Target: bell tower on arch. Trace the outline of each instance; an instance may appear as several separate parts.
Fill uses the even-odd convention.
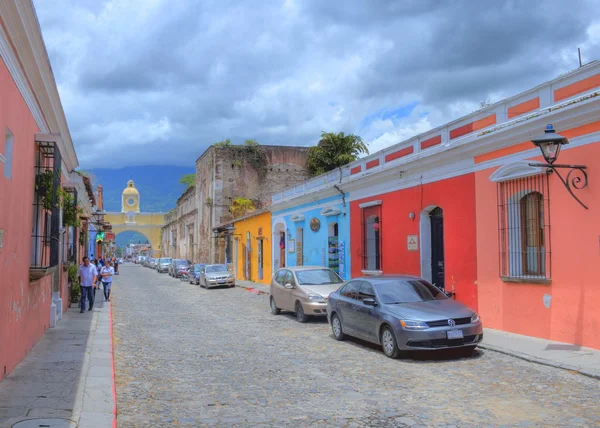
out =
[[[126,187],[122,193],[122,212],[127,213],[131,212],[138,213],[140,212],[140,196],[139,192],[135,187],[134,180],[129,180]]]

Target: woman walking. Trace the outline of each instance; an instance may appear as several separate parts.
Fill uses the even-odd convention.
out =
[[[115,273],[114,269],[111,265],[111,262],[108,260],[105,261],[105,266],[100,270],[100,274],[102,278],[104,293],[105,301],[110,303],[110,294],[113,277]]]

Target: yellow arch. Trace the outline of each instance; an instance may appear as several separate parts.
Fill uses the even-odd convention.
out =
[[[164,224],[165,219],[165,215],[161,213],[144,213],[134,212],[122,213],[110,212],[105,215],[105,220],[111,224],[112,228],[112,232],[116,235],[121,232],[130,231],[138,232],[147,237],[152,247],[154,257],[160,257],[161,253],[161,229]]]

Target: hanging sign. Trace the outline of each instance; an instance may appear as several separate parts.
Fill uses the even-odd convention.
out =
[[[345,258],[345,245],[344,241],[340,241],[342,242],[339,242],[338,257],[339,257],[338,261],[339,265],[338,264],[339,270],[339,274],[344,280],[345,278],[345,262],[344,264]]]

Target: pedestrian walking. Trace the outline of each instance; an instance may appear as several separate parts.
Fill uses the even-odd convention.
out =
[[[103,286],[105,301],[110,303],[110,295],[113,277],[115,273],[115,269],[111,266],[111,262],[107,259],[105,266],[101,269],[100,273]]]
[[[115,275],[119,275],[119,259],[118,257],[114,259],[114,265]]]
[[[79,267],[78,274],[81,290],[81,308],[80,313],[85,312],[86,300],[89,300],[89,306],[88,311],[92,310],[94,303],[94,293],[98,276],[98,272],[95,265],[91,264],[88,257],[86,256],[82,259],[83,263]]]

